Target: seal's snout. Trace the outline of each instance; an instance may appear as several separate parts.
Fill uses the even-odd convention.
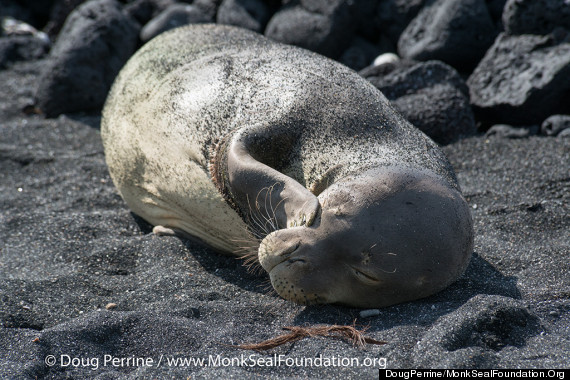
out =
[[[304,304],[327,303],[328,301],[322,291],[313,289],[309,284],[316,281],[315,274],[315,263],[311,253],[314,249],[309,238],[313,231],[307,227],[294,227],[273,232],[264,238],[261,243],[258,252],[259,262],[268,273],[273,287],[281,297],[297,303]]]
[[[282,263],[287,261],[292,262],[300,262],[305,260],[299,258],[293,258],[291,257],[298,249],[301,245],[301,241],[300,238],[291,237],[289,233],[285,233],[286,230],[278,230],[265,237],[262,241],[258,250],[258,256],[261,266],[269,273],[273,268]]]

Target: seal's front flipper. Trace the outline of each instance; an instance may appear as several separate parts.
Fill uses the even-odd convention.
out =
[[[316,196],[294,179],[273,168],[278,166],[278,160],[292,148],[294,143],[294,136],[290,134],[281,134],[275,133],[276,129],[248,127],[237,132],[227,141],[223,142],[219,145],[212,164],[212,174],[219,189],[228,201],[252,224],[267,234],[273,230],[305,225],[310,226],[314,221],[320,209],[320,205]]]

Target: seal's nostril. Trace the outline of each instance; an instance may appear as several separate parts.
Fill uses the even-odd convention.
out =
[[[289,255],[290,254],[297,250],[300,245],[300,242],[295,243],[297,244],[292,245],[289,247],[278,253],[276,254],[279,256]]]
[[[289,263],[293,263],[298,262],[305,263],[306,261],[305,259],[299,258],[290,258],[290,259],[286,261]]]

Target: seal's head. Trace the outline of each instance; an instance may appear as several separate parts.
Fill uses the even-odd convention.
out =
[[[472,223],[468,207],[459,191],[432,174],[399,167],[385,167],[369,170],[358,176],[338,181],[318,196],[323,210],[312,226],[277,230],[263,239],[258,254],[261,265],[269,274],[273,288],[284,298],[301,304],[334,303],[357,307],[380,307],[424,297],[441,290],[455,280],[465,269],[472,251],[473,239]]]

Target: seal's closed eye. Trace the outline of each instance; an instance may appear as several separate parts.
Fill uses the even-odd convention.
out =
[[[363,281],[363,282],[375,285],[379,283],[380,281],[379,279],[375,277],[356,268],[352,267],[353,270],[355,275],[359,281]]]

